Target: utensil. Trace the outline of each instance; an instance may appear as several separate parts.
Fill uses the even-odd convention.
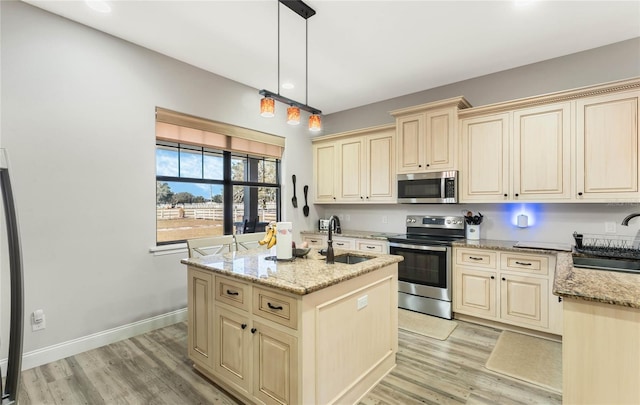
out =
[[[294,208],[297,208],[298,204],[297,205],[296,188],[296,175],[292,175],[293,187],[293,192],[292,203]]]
[[[303,189],[304,195],[305,204],[303,208],[303,213],[305,217],[309,216],[309,207],[307,201],[308,189],[309,189],[308,185],[305,185]]]

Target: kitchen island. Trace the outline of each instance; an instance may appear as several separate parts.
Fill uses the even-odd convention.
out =
[[[563,298],[564,325],[563,346],[563,404],[640,404],[640,274],[579,268],[573,266],[571,254],[558,254],[558,263],[553,292]]]
[[[383,254],[367,254],[368,260],[355,264],[326,264],[323,257],[313,250],[306,257],[288,261],[272,261],[273,253],[263,248],[181,260],[188,270],[188,352],[196,370],[247,403],[286,404],[355,404],[394,367],[398,343],[397,326],[397,264],[403,257]],[[336,250],[336,257],[346,253],[363,256],[361,252]]]

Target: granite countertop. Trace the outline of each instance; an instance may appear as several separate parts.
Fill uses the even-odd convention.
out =
[[[465,239],[463,240],[454,242],[451,244],[455,247],[480,248],[481,249],[498,250],[518,252],[533,254],[557,254],[562,251],[548,248],[538,248],[516,247],[518,241],[498,240],[483,239],[477,240],[471,240]]]
[[[325,263],[324,258],[316,251],[312,249],[305,258],[296,258],[291,261],[274,261],[265,258],[275,255],[272,251],[264,248],[257,248],[249,250],[233,252],[187,259],[182,259],[181,263],[201,269],[211,271],[227,276],[282,290],[299,295],[304,295],[381,268],[403,260],[402,256],[383,254],[365,253],[345,250],[335,249],[335,256],[345,253],[349,253],[355,256],[375,257],[369,260],[355,264],[336,263],[331,265]]]
[[[368,231],[350,230],[346,230],[342,229],[341,233],[331,233],[335,237],[347,237],[365,239],[369,239],[386,241],[389,236],[397,235],[399,233],[392,233],[374,232]],[[328,235],[328,231],[311,230],[313,231],[300,231],[300,235]]]
[[[553,293],[560,296],[612,304],[640,309],[640,274],[573,267],[572,254],[568,253],[558,253]]]

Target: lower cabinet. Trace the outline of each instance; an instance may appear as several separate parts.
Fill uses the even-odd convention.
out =
[[[245,403],[264,404],[296,404],[311,403],[338,404],[355,403],[394,367],[397,346],[397,268],[394,264],[306,295],[300,296],[188,266],[188,354],[196,369]],[[374,346],[366,351],[356,350],[364,343]]]
[[[361,238],[342,236],[333,236],[333,245],[334,249],[358,250],[362,252],[381,253],[389,253],[388,242],[384,240]],[[313,249],[325,249],[327,246],[327,234],[307,234],[302,236],[302,240],[307,242],[309,247]]]
[[[554,255],[539,255],[516,252],[463,248],[455,247],[455,253],[453,294],[454,312],[456,313],[554,334],[562,335],[562,305],[559,299],[551,293],[556,260]]]

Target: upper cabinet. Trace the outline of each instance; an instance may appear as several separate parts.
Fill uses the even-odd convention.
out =
[[[397,173],[417,173],[450,170],[458,170],[457,163],[458,133],[457,124],[458,120],[457,115],[458,110],[470,107],[469,102],[462,97],[457,97],[440,101],[393,111],[390,112],[396,119]]]
[[[638,158],[640,154],[638,127],[640,80],[632,80],[519,100],[460,111],[461,160],[460,177],[460,202],[491,202],[514,201],[566,202],[588,201],[592,202],[631,201],[636,202],[640,199]]]
[[[586,201],[608,201],[621,198],[640,198],[638,177],[640,169],[638,160],[640,152],[638,131],[639,101],[640,91],[636,90],[616,94],[604,95],[577,100],[577,135],[576,139],[577,153],[577,198]]]
[[[313,178],[315,187],[314,203],[392,203],[396,202],[395,139],[395,125],[386,125],[317,138],[313,140],[314,166]]]

